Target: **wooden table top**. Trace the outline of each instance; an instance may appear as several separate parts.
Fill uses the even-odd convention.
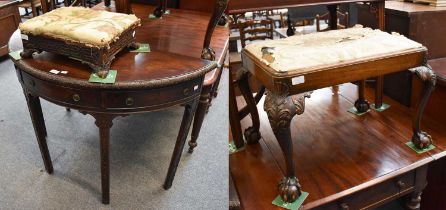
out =
[[[155,7],[139,4],[132,4],[134,13],[142,20],[142,25],[136,31],[136,41],[142,43],[150,43],[151,53],[131,53],[126,50],[118,54],[112,64],[111,69],[118,70],[117,82],[112,85],[89,83],[88,79],[92,70],[86,65],[66,57],[44,52],[31,59],[24,59],[15,63],[20,67],[27,67],[40,76],[49,80],[57,80],[74,86],[79,85],[86,87],[107,88],[130,88],[155,87],[168,84],[172,84],[201,75],[215,68],[217,63],[204,60],[200,58],[207,25],[211,14],[199,12],[171,9],[171,14],[165,16],[161,19],[149,19],[147,15],[153,11]],[[211,46],[216,52],[217,62],[222,63],[228,43],[228,29],[224,27],[217,27],[213,35]],[[18,32],[10,41],[10,51],[14,51],[22,48]],[[48,73],[51,69],[64,70],[68,71],[67,75],[55,75]],[[104,9],[103,4],[99,4],[94,9]],[[115,7],[105,9],[113,11]]]
[[[446,7],[438,7],[422,4],[408,2],[392,1],[386,1],[385,7],[387,12],[399,12],[399,14],[404,14],[408,16],[411,13],[432,12],[433,11],[446,11]]]
[[[147,17],[155,8],[154,6],[139,4],[132,4],[133,11],[142,21],[142,25],[148,25],[147,27],[151,32],[147,34],[135,34],[138,41],[151,43],[150,44],[151,49],[199,58],[200,58],[207,25],[209,21],[210,17],[209,13],[178,9],[169,9],[171,14],[163,16],[163,19],[148,19]],[[214,32],[210,46],[216,52],[216,59],[220,64],[223,63],[224,55],[228,45],[229,30],[227,27],[217,26]],[[111,8],[104,8],[103,3],[100,3],[92,9],[105,9],[108,11],[116,11],[112,2]]]

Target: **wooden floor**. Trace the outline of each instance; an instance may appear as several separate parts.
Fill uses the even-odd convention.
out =
[[[395,176],[446,155],[446,125],[442,125],[425,117],[421,128],[433,136],[434,142],[437,148],[423,154],[417,154],[405,145],[412,136],[411,122],[411,110],[385,97],[384,102],[391,105],[390,109],[383,112],[370,111],[367,115],[357,116],[347,112],[356,98],[356,86],[352,84],[345,84],[340,87],[341,95],[332,95],[331,90],[327,88],[315,91],[307,101],[305,113],[294,118],[291,127],[293,140],[294,158],[296,163],[297,175],[304,191],[309,192],[309,196],[304,203],[306,210],[362,189],[391,177]],[[277,183],[282,178],[285,168],[285,163],[279,146],[270,128],[266,114],[263,110],[263,100],[258,105],[260,115],[262,140],[258,144],[245,146],[244,150],[230,155],[230,171],[244,209],[281,209],[271,204],[272,200],[277,196]],[[243,129],[252,124],[248,116],[242,122]],[[368,87],[366,97],[372,102],[373,90]],[[242,98],[238,98],[239,103],[243,104]]]

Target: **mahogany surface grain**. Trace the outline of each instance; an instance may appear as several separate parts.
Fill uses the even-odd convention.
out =
[[[349,84],[340,85],[341,94],[333,97],[330,89],[323,89],[315,91],[311,98],[307,99],[306,113],[293,119],[291,127],[294,151],[294,159],[299,161],[295,164],[297,175],[303,190],[310,193],[304,204],[305,209],[319,206],[349,195],[361,189],[365,189],[386,181],[422,166],[433,160],[445,150],[443,146],[446,141],[446,125],[440,125],[427,117],[423,118],[423,129],[430,133],[434,139],[434,143],[438,148],[427,153],[417,154],[404,144],[411,139],[411,110],[384,96],[384,99],[393,106],[389,109],[382,113],[371,111],[367,114],[360,117],[348,113],[347,109],[351,108],[357,96],[357,89],[355,85]],[[247,209],[281,209],[271,204],[272,200],[278,195],[276,189],[277,181],[282,175],[285,169],[283,157],[280,152],[280,148],[268,123],[266,114],[259,105],[262,138],[259,145],[250,145],[240,152],[230,155],[230,169],[243,206]],[[373,89],[366,88],[366,98],[371,99],[374,95]],[[250,126],[249,120],[245,119],[241,121],[243,129]],[[256,183],[263,183],[260,188]]]
[[[208,12],[203,12],[168,8],[172,14],[165,15],[160,19],[150,19],[146,18],[155,8],[154,6],[139,4],[132,4],[132,9],[135,15],[141,18],[142,22],[140,23],[148,27],[137,29],[136,36],[136,42],[149,43],[152,50],[167,52],[194,57],[200,58],[203,47],[203,42],[210,16],[212,15]],[[225,51],[228,47],[229,35],[229,31],[227,27],[217,26],[213,34],[210,47],[216,52],[216,60],[219,64],[223,64]],[[95,9],[104,9],[102,2],[95,7]],[[105,8],[105,10],[114,11],[115,7]]]

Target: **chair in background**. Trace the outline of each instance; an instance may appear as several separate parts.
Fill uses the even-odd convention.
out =
[[[249,41],[262,40],[269,39],[273,39],[274,28],[274,24],[272,20],[266,19],[264,20],[248,20],[237,23],[237,27],[238,27],[240,33],[240,37],[242,48],[246,47],[246,42]]]
[[[31,14],[32,14],[32,17],[34,17],[38,16],[40,12],[38,11],[42,9],[41,5],[41,1],[39,0],[24,0],[17,6],[20,8],[24,8],[25,10],[25,15],[23,16],[27,16]],[[31,9],[31,12],[28,11],[28,9]]]
[[[212,99],[216,97],[218,92],[218,88],[220,80],[223,70],[224,66],[224,62],[227,57],[227,53],[221,58],[223,59],[218,61],[221,65],[212,71],[206,74],[205,77],[199,103],[194,117],[193,125],[191,135],[191,139],[188,144],[189,146],[188,152],[192,153],[194,149],[197,145],[197,140],[206,114],[208,110],[211,105]],[[215,53],[210,47],[213,32],[218,24],[226,23],[226,21],[220,21],[224,16],[224,12],[226,9],[229,0],[214,0],[206,4],[213,3],[213,10],[209,11],[212,7],[208,8],[209,10],[206,12],[213,12],[207,28],[203,45],[203,48],[201,56],[202,59],[211,60],[215,60]],[[192,6],[200,4],[193,4],[195,0],[187,0],[180,2],[180,9],[187,6],[188,10],[204,11],[201,5],[196,8]]]
[[[349,16],[348,12],[346,12],[344,13],[338,10],[337,11],[337,19],[338,17],[337,24],[337,29],[343,29],[348,28],[349,24]],[[330,16],[330,14],[328,11],[327,13],[320,15],[316,15],[316,28],[318,32],[323,31],[327,31],[331,29],[329,27],[322,29],[321,28],[320,21],[324,21],[328,24]]]

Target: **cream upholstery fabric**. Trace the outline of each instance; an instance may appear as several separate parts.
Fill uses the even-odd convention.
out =
[[[344,62],[387,54],[395,53],[416,48],[421,48],[422,45],[396,33],[391,34],[378,30],[374,30],[360,26],[342,30],[336,30],[303,35],[298,35],[282,39],[260,42],[256,42],[246,46],[245,50],[249,51],[268,65],[273,69],[279,72],[284,72],[294,70],[300,70],[304,71],[318,66],[327,65],[335,65]],[[271,54],[265,57],[266,59],[262,59],[262,47],[273,47],[267,51]]]
[[[93,10],[88,8],[78,7],[63,7],[31,19],[23,23],[21,23],[19,27],[22,33],[37,35],[45,35],[51,37],[63,39],[99,47],[109,46],[110,43],[119,38],[120,34],[134,25],[140,24],[140,20],[134,15],[130,15],[103,11]]]

